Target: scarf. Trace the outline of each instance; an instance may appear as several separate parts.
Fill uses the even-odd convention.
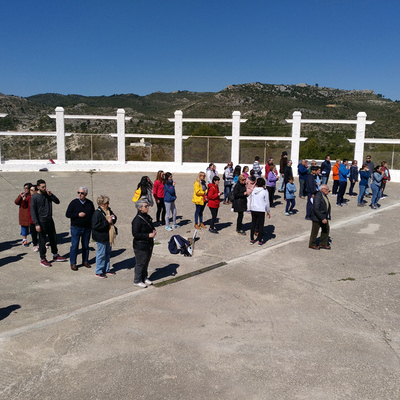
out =
[[[113,223],[111,224],[109,224],[109,241],[111,246],[114,245],[114,241],[116,236],[116,233],[115,228]],[[106,219],[111,216],[110,209],[105,210],[100,207],[99,207],[106,217]]]

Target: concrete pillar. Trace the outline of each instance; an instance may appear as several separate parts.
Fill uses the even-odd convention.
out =
[[[174,142],[174,162],[177,164],[182,165],[183,161],[183,145],[182,141],[183,141],[182,137],[183,133],[183,112],[180,110],[176,110],[174,114],[175,118],[174,129],[175,138]]]
[[[56,117],[56,122],[57,144],[57,163],[60,164],[64,164],[66,163],[65,148],[65,131],[64,112],[64,108],[62,107],[57,107],[56,109],[55,107]]]
[[[232,138],[231,159],[232,161],[234,166],[239,165],[240,153],[240,119],[241,115],[240,111],[234,111],[232,114]]]
[[[117,112],[117,137],[118,145],[117,143],[118,157],[118,163],[121,164],[125,164],[126,162],[125,138],[125,110],[123,109],[118,109]]]
[[[357,114],[356,133],[356,138],[354,154],[354,159],[357,160],[359,167],[363,166],[362,165],[364,156],[363,157],[364,149],[364,143],[366,127],[366,122],[367,114],[364,112],[360,112]]]
[[[300,139],[301,131],[301,117],[302,115],[300,111],[295,111],[293,114],[292,132],[291,151],[291,155],[290,157],[293,163],[292,167],[293,171],[297,171],[297,166],[299,162]]]

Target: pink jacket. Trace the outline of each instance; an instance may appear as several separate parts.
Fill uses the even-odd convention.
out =
[[[156,180],[154,183],[153,190],[153,194],[156,200],[160,198],[164,198],[165,193],[164,192],[164,183],[159,181],[160,180]]]

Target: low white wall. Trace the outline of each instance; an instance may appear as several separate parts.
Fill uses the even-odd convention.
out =
[[[87,172],[91,170],[102,171],[106,171],[127,172],[131,171],[138,172],[156,172],[159,170],[168,171],[174,173],[197,173],[201,171],[205,171],[209,163],[185,163],[178,165],[173,162],[139,162],[129,161],[124,164],[120,164],[115,161],[69,161],[64,164],[59,164],[56,159],[54,164],[49,163],[48,160],[13,160],[11,161],[6,161],[0,164],[0,171],[15,172],[22,172],[27,171],[31,172],[38,171],[42,168],[46,168],[50,171],[55,171],[59,172],[66,171],[83,171]],[[400,170],[390,170],[391,178],[392,182],[400,182]],[[227,163],[216,163],[217,171],[221,177]],[[293,168],[294,175],[297,176],[297,166]],[[262,170],[264,174],[264,165],[261,165]],[[248,164],[250,170],[253,164]]]

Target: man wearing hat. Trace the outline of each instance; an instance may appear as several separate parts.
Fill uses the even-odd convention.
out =
[[[280,163],[280,176],[278,192],[284,192],[284,173],[286,166],[287,168],[288,160],[288,156],[286,151],[283,151],[281,156]]]

